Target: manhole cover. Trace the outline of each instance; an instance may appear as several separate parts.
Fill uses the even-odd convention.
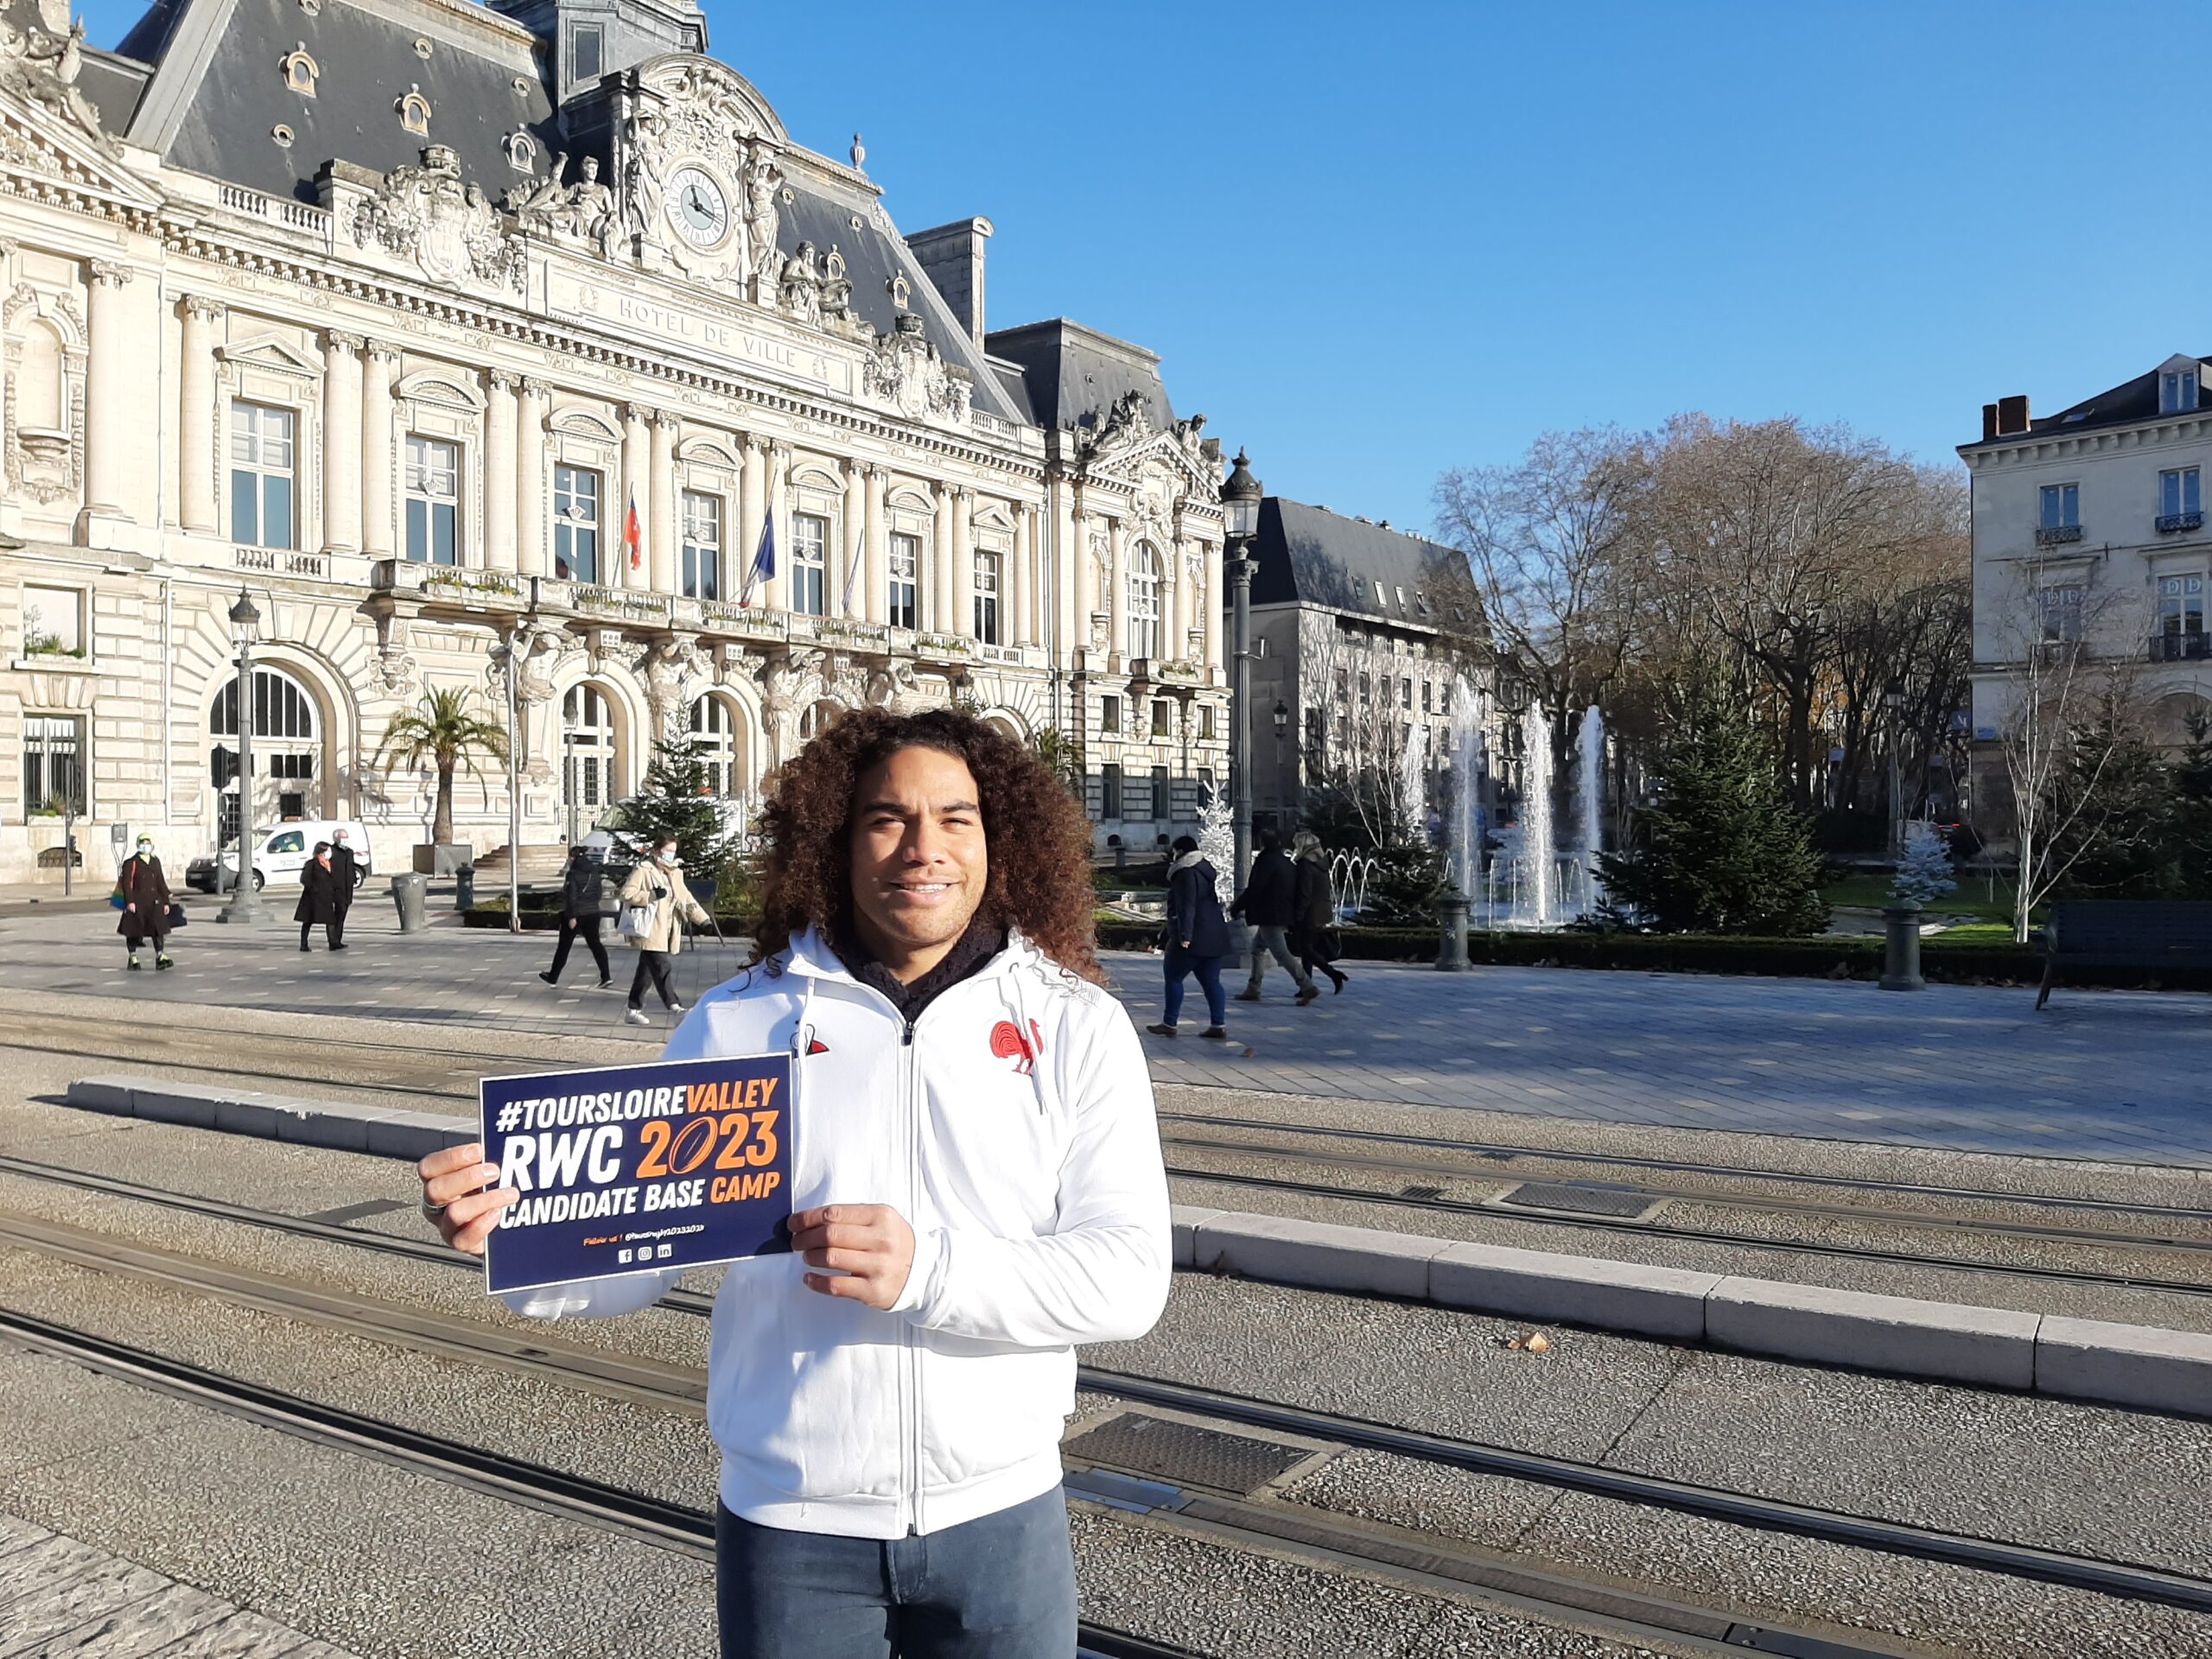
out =
[[[1526,1183],[1501,1196],[1497,1202],[1520,1207],[1537,1208],[1630,1219],[1642,1215],[1656,1202],[1647,1195],[1557,1184]]]
[[[1066,1442],[1064,1450],[1083,1459],[1177,1483],[1243,1495],[1280,1476],[1311,1454],[1302,1448],[1139,1414],[1124,1414]]]
[[[1402,1187],[1399,1196],[1406,1198],[1420,1200],[1429,1200],[1440,1198],[1443,1196],[1443,1188],[1433,1185],[1414,1185]]]

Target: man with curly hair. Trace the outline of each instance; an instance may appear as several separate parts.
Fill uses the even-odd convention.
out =
[[[792,1255],[756,1257],[728,1268],[714,1312],[707,1414],[723,1458],[717,1529],[723,1659],[1068,1659],[1076,1651],[1076,1589],[1057,1443],[1073,1401],[1076,1344],[1135,1338],[1163,1309],[1171,1274],[1168,1206],[1148,1076],[1138,1039],[1094,957],[1088,822],[1038,756],[963,711],[849,713],[774,775],[761,816],[768,843],[762,917],[747,969],[702,999],[665,1050],[671,1060],[786,1051],[794,1056]],[[454,1246],[478,1252],[513,1193],[493,1190],[480,1147],[461,1147],[423,1160],[424,1200]],[[509,1304],[531,1317],[620,1314],[652,1306],[677,1277],[664,1273],[513,1294]]]

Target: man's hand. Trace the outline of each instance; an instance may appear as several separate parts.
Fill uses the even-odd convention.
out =
[[[858,1300],[874,1308],[887,1310],[896,1303],[905,1287],[914,1256],[914,1235],[909,1224],[895,1209],[881,1205],[839,1205],[798,1212],[791,1217],[792,1244],[810,1268],[831,1270],[804,1274],[806,1287],[821,1294]]]
[[[467,1254],[483,1255],[487,1237],[503,1211],[520,1195],[516,1189],[486,1190],[499,1173],[499,1166],[485,1162],[485,1147],[479,1142],[444,1148],[424,1158],[418,1165],[427,1208],[443,1210],[433,1217],[445,1243]]]

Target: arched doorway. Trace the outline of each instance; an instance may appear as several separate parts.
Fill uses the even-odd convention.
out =
[[[264,666],[253,669],[251,690],[252,815],[257,823],[323,816],[327,809],[324,723],[316,701],[300,681],[281,668]],[[238,680],[226,679],[217,695],[209,718],[211,779],[218,792],[219,842],[233,842],[239,828],[238,761],[239,737]]]
[[[695,700],[690,710],[689,730],[691,747],[706,768],[711,791],[720,797],[734,797],[744,792],[747,778],[741,764],[742,753],[734,715],[727,700],[709,693]]]
[[[823,698],[815,702],[801,713],[799,722],[799,734],[802,743],[826,730],[847,712],[845,706],[833,699]]]
[[[617,735],[612,701],[605,691],[588,682],[569,688],[563,705],[563,798],[568,838],[573,845],[615,799],[620,788]]]

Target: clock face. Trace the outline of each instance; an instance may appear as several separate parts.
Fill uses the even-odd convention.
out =
[[[732,226],[726,193],[713,175],[696,164],[686,164],[677,168],[671,178],[668,194],[669,212],[677,231],[691,245],[701,249],[713,248],[725,240]]]

